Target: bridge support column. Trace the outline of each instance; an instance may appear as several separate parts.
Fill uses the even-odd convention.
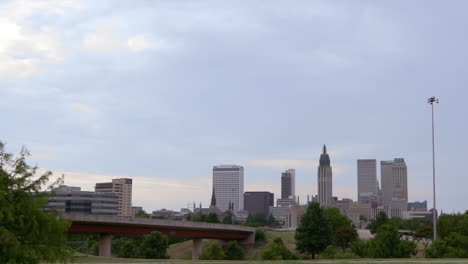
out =
[[[238,244],[247,245],[253,245],[255,242],[255,232],[254,232],[250,234],[249,235],[249,236],[243,240],[239,242],[241,243]]]
[[[112,235],[108,234],[101,234],[100,238],[99,247],[99,256],[111,257],[111,251],[112,239]]]
[[[202,239],[196,238],[194,238],[193,241],[192,256],[192,260],[198,260],[202,252]]]

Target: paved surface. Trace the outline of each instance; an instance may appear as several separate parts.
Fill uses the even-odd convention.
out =
[[[244,226],[197,222],[168,220],[162,219],[151,219],[115,216],[97,215],[73,214],[66,214],[65,217],[71,220],[72,224],[68,231],[70,233],[127,234],[147,234],[153,231],[158,231],[171,237],[198,238],[229,240],[235,239],[240,240],[248,238],[255,234],[256,228]]]

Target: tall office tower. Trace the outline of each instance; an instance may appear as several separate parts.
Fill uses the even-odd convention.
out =
[[[242,166],[234,165],[223,165],[219,166],[213,166],[213,193],[215,194],[216,206],[223,212],[228,210],[231,203],[233,203],[234,207],[234,212],[239,212],[237,211],[243,210],[244,202],[244,169]]]
[[[377,174],[376,159],[361,159],[357,161],[357,172],[358,194],[358,202],[363,203],[367,203],[371,200],[377,200],[378,189],[377,186]]]
[[[392,170],[393,172],[393,199],[396,200],[404,200],[407,204],[408,200],[408,191],[407,168],[406,164],[403,158],[395,158],[394,161]]]
[[[295,169],[289,169],[282,173],[281,178],[281,199],[287,199],[291,196],[295,196]]]
[[[405,162],[403,158],[396,158],[392,161],[381,161],[381,166],[382,196],[383,202],[388,203],[392,201],[399,201],[407,203],[408,199],[407,171],[407,167]]]
[[[330,165],[330,160],[325,144],[323,148],[323,153],[321,154],[320,159],[318,170],[318,200],[321,205],[330,205],[332,198],[332,168]]]
[[[382,201],[383,203],[387,203],[391,201],[393,196],[393,169],[392,171],[393,165],[393,161],[381,161],[381,181]]]
[[[119,216],[132,216],[132,205],[131,207],[132,199],[132,179],[124,178],[117,179],[112,179],[112,182],[96,183],[95,188],[95,192],[106,193],[113,193],[117,195],[118,206],[117,210]]]

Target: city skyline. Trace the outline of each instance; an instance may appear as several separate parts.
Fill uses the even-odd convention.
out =
[[[468,124],[464,121],[467,111],[464,99],[468,96],[466,66],[468,38],[465,33],[468,23],[466,18],[467,1],[454,1],[449,5],[434,1],[351,2],[309,1],[260,3],[249,1],[224,2],[150,1],[93,1],[11,0],[0,3],[2,37],[0,43],[0,106],[3,124],[0,137],[9,152],[17,153],[24,144],[32,154],[30,162],[59,176],[65,173],[65,184],[92,191],[96,182],[107,182],[115,178],[133,178],[133,203],[144,207],[148,211],[165,207],[177,210],[194,201],[210,205],[212,166],[219,164],[239,164],[245,168],[245,191],[270,191],[280,198],[280,173],[290,167],[296,170],[296,192],[304,202],[308,194],[316,195],[317,158],[324,143],[332,150],[333,194],[357,200],[356,159],[370,159],[383,161],[402,156],[408,165],[408,201],[427,200],[429,209],[432,203],[431,107],[426,99],[435,95],[441,102],[435,108],[435,137],[438,209],[448,212],[467,210],[468,193],[463,188],[467,186]]]

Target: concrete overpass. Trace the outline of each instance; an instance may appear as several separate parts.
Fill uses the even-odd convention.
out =
[[[170,237],[187,238],[193,239],[192,259],[198,259],[201,253],[202,247],[202,239],[232,240],[236,240],[244,244],[253,244],[255,240],[255,228],[242,226],[208,223],[157,219],[135,218],[114,216],[77,214],[65,214],[65,217],[71,220],[72,224],[67,232],[72,233],[85,233],[100,234],[99,253],[100,256],[111,256],[111,243],[113,235],[141,235],[148,234],[154,231],[158,231]]]

